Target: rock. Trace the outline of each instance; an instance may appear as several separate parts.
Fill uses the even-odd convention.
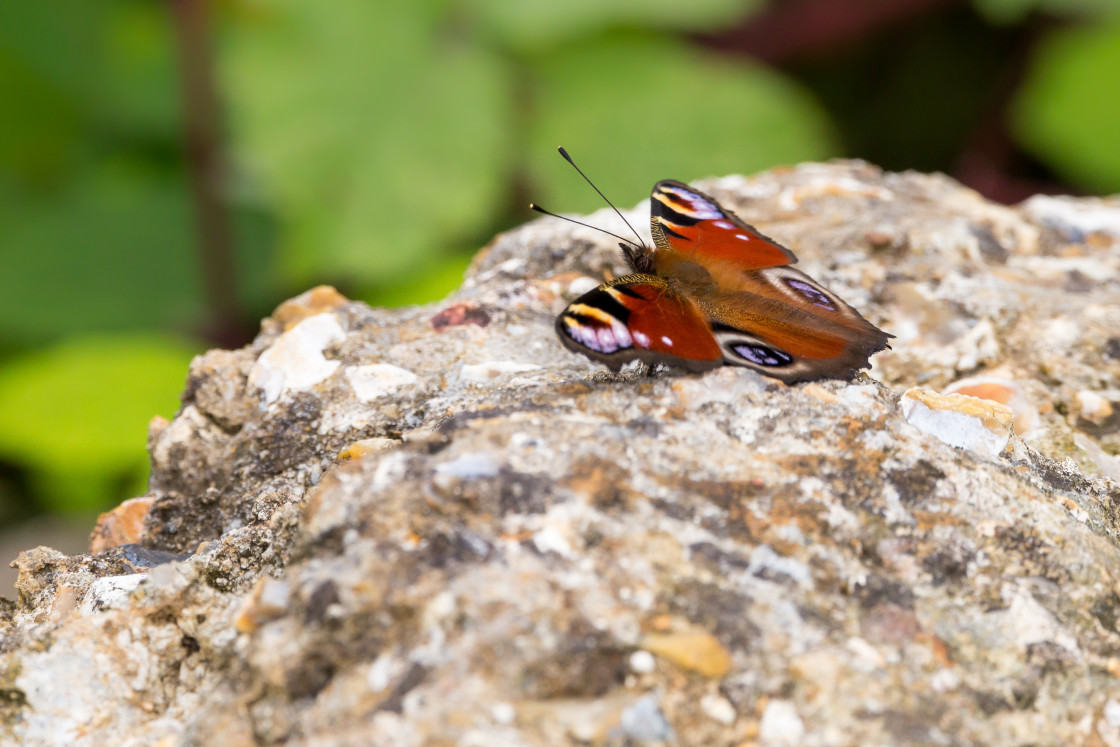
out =
[[[716,637],[704,632],[687,632],[670,634],[651,634],[644,637],[639,643],[643,648],[670,661],[687,670],[694,671],[706,677],[721,678],[732,668],[731,656]]]
[[[1114,412],[1111,402],[1100,394],[1091,391],[1083,390],[1077,393],[1076,398],[1080,407],[1079,416],[1084,420],[1098,426],[1102,425],[1113,416]]]
[[[988,375],[981,377],[968,377],[955,381],[944,389],[943,394],[958,394],[996,402],[1009,408],[1014,416],[1013,424],[1015,432],[1021,435],[1026,434],[1041,425],[1039,409],[1032,401],[1030,396],[1019,382],[996,376]]]
[[[348,369],[346,375],[355,396],[363,402],[370,402],[393,392],[402,387],[416,382],[418,378],[415,374],[402,368],[388,364],[373,364],[362,366],[355,366]]]
[[[902,412],[907,421],[922,431],[949,445],[973,451],[984,456],[995,457],[1005,450],[1013,434],[1013,413],[1009,408],[994,401],[960,394],[942,395],[920,387],[914,387],[904,392],[901,399]]]
[[[659,705],[659,697],[653,693],[642,697],[621,713],[620,725],[623,732],[632,739],[640,743],[645,742],[662,742],[672,739],[674,735],[672,727],[667,721]]]
[[[759,731],[760,740],[762,744],[777,747],[787,746],[791,747],[800,743],[805,733],[805,727],[793,703],[785,700],[771,700],[766,704],[761,720]]]
[[[268,348],[261,354],[249,375],[249,385],[262,391],[262,406],[271,404],[287,391],[306,391],[323,381],[337,370],[342,364],[336,360],[328,360],[323,353],[328,346],[345,338],[344,331],[331,314],[319,314],[304,319],[287,330]]]
[[[115,510],[101,514],[98,518],[90,538],[90,553],[95,555],[103,551],[126,544],[136,544],[141,538],[145,520],[154,501],[151,497],[129,499],[121,503]]]
[[[552,328],[556,312],[595,282],[624,270],[612,241],[589,230],[544,218],[498,237],[478,255],[460,291],[431,308],[373,309],[321,287],[281,306],[243,350],[211,351],[192,362],[180,412],[148,429],[152,471],[144,525],[77,557],[38,547],[18,556],[17,600],[0,600],[0,743],[25,744],[697,744],[1077,744],[1120,741],[1120,511],[1120,429],[1114,407],[1120,374],[1120,203],[1069,198],[998,207],[942,176],[885,173],[859,162],[835,162],[704,182],[700,186],[796,251],[804,268],[897,338],[866,377],[787,386],[742,369],[609,373],[559,345]],[[645,205],[628,214],[645,231]],[[587,220],[612,227],[606,211]]]

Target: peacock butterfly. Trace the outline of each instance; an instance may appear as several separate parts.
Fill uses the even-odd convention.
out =
[[[869,365],[870,356],[888,347],[890,336],[866,320],[852,307],[804,273],[789,266],[797,261],[794,254],[720,205],[714,198],[679,181],[658,181],[650,195],[653,247],[615,235],[632,273],[607,282],[575,299],[556,319],[555,328],[563,345],[617,371],[632,359],[649,364],[664,364],[698,372],[724,365],[741,365],[786,382],[828,378],[848,378]],[[562,147],[559,152],[591,183]],[[536,205],[533,210],[560,218]]]

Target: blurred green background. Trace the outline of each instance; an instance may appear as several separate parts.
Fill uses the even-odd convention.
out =
[[[152,415],[173,416],[191,356],[211,346],[242,346],[277,302],[321,282],[376,305],[423,303],[442,297],[457,285],[472,253],[495,233],[528,220],[530,198],[562,211],[592,211],[601,203],[554,153],[562,143],[619,205],[638,204],[656,180],[754,172],[780,164],[842,156],[865,158],[889,169],[944,170],[994,199],[1012,203],[1037,192],[1106,193],[1120,190],[1120,14],[1115,0],[568,0],[416,0],[410,3],[322,0],[25,0],[0,5],[0,527],[9,529],[43,514],[77,517],[84,533],[91,514],[145,491],[145,427]]]

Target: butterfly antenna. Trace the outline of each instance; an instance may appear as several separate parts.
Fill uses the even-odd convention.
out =
[[[627,239],[605,229],[586,223],[561,215],[549,211],[534,203],[530,203],[529,208],[537,212],[602,232],[628,244],[637,246],[641,246],[628,239]]]
[[[644,243],[638,233],[630,223],[625,218],[619,210],[575,163],[563,146],[559,146],[558,151],[599,195],[616,213],[630,229],[638,239],[637,246],[644,246]]]

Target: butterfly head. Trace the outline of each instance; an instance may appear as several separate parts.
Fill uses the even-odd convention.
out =
[[[637,244],[633,242],[619,242],[619,246],[628,265],[634,273],[651,274],[654,272],[654,249],[644,244]]]

